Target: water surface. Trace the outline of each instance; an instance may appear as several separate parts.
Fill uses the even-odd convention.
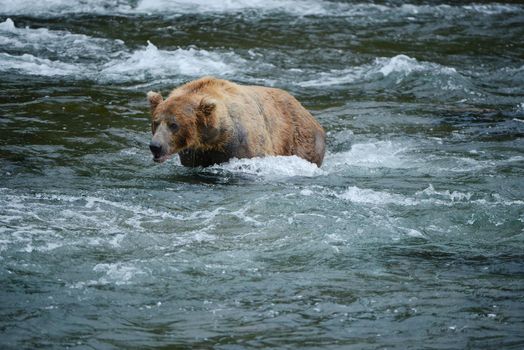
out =
[[[145,349],[205,348],[396,349],[519,349],[524,347],[524,140],[524,5],[500,2],[373,1],[170,1],[164,0],[0,1],[0,346],[4,349]],[[328,151],[321,169],[295,156],[240,160],[204,169],[185,169],[176,158],[161,165],[153,164],[147,145],[151,134],[145,93],[151,89],[167,94],[173,87],[204,75],[212,75],[241,83],[274,86],[290,91],[317,117],[328,133]]]

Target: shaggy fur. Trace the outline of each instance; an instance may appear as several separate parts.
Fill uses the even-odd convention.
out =
[[[295,155],[321,166],[325,151],[325,131],[310,113],[291,94],[279,89],[256,86],[246,86],[210,77],[204,77],[181,86],[172,91],[165,101],[159,93],[149,92],[147,96],[151,107],[153,139],[150,146],[156,161],[161,162],[178,152],[184,166],[207,166],[227,161],[232,158],[248,158],[272,155]]]

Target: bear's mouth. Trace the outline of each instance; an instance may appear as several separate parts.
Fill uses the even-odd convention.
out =
[[[155,157],[154,156],[153,161],[157,163],[162,163],[169,159],[172,156],[168,155],[164,155],[159,157]]]

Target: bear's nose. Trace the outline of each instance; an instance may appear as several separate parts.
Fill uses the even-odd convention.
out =
[[[151,141],[149,147],[154,156],[157,157],[161,154],[162,149],[162,145],[157,141]]]

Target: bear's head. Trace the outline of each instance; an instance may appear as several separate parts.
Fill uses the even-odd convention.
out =
[[[189,96],[185,95],[168,97],[165,101],[159,93],[150,91],[147,96],[150,105],[152,121],[151,125],[153,136],[150,145],[150,149],[154,157],[154,161],[161,163],[168,159],[174,154],[189,148],[203,150],[216,148],[220,141],[220,122],[217,116],[218,112],[223,108],[216,100],[207,96]]]

